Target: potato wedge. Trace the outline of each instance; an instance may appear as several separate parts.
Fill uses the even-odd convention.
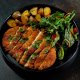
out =
[[[38,13],[35,17],[36,20],[39,21],[41,20],[41,15],[39,14]]]
[[[21,16],[21,20],[24,25],[26,25],[28,20],[28,17],[26,16]]]
[[[34,17],[32,16],[30,16],[29,19],[30,21],[34,21]]]
[[[15,21],[16,20],[10,19],[7,21],[8,26],[11,27],[16,27],[17,25]]]
[[[50,15],[51,13],[51,9],[49,7],[45,7],[44,10],[44,16],[46,17]]]
[[[22,16],[29,16],[30,14],[28,10],[25,10],[22,14]]]
[[[37,15],[38,7],[33,7],[30,11],[31,14],[33,15]]]
[[[22,22],[17,19],[15,19],[16,24],[21,25],[22,25]]]
[[[12,16],[14,19],[18,19],[21,15],[22,14],[18,11],[15,11],[12,15]]]
[[[41,8],[38,10],[38,14],[43,15],[44,14],[44,10],[45,9]]]

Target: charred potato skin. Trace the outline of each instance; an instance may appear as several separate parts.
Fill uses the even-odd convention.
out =
[[[14,19],[18,19],[22,16],[21,15],[20,11],[15,11],[12,15],[12,16]]]

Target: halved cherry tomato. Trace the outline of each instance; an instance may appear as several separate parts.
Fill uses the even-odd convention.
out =
[[[77,28],[76,27],[74,28],[73,29],[74,34],[78,32]]]
[[[53,34],[52,37],[53,41],[55,39],[57,35],[55,34]]]

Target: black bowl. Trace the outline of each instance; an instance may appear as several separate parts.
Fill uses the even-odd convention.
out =
[[[75,61],[73,60],[75,60],[78,53],[78,51],[79,41],[75,43],[67,52],[69,54],[66,54],[66,56],[63,61],[59,62],[61,61],[56,61],[55,65],[54,65],[51,67],[47,69],[40,71],[30,69],[26,69],[17,63],[5,50],[2,45],[2,43],[0,43],[1,47],[0,48],[2,54],[5,61],[11,69],[15,71],[18,75],[24,78],[29,77],[30,77],[36,73],[37,73],[38,76],[38,73],[41,77],[41,74],[45,74],[51,72],[49,73],[57,71],[63,71]],[[44,4],[36,4],[34,5],[27,6],[21,9],[18,10],[21,12],[25,10],[25,9],[29,9],[28,10],[32,8],[33,7],[37,7],[35,6],[42,7],[48,6],[52,9],[52,13],[53,13],[57,11],[58,11],[62,12],[67,13],[62,10],[53,6]],[[2,26],[1,25],[0,34],[0,42],[2,42],[2,39],[5,31],[9,28],[6,23],[9,18],[10,20],[11,16],[11,14],[6,20]],[[72,20],[73,25],[77,27],[76,23],[73,21]],[[36,77],[35,75],[34,77]]]

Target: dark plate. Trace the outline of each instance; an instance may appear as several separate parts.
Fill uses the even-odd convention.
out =
[[[63,62],[62,60],[61,62],[57,60],[55,64],[56,65],[54,65],[51,67],[47,69],[40,71],[30,69],[26,68],[26,69],[20,65],[7,53],[3,47],[1,41],[2,43],[2,39],[4,34],[9,27],[8,27],[6,23],[9,18],[10,20],[11,16],[11,14],[5,21],[1,27],[0,32],[0,45],[1,45],[0,49],[2,53],[3,57],[5,61],[11,68],[12,69],[19,75],[23,77],[25,77],[27,73],[33,73],[31,74],[36,73],[51,72],[52,71],[53,72],[57,70],[58,71],[59,70],[63,71],[61,70],[65,70],[65,68],[71,65],[74,61],[78,53],[78,51],[79,41],[74,44],[69,50],[68,48],[67,55],[66,53],[64,60],[63,58]],[[62,12],[67,13],[62,10],[53,6],[44,4],[36,4],[34,5],[27,6],[18,10],[21,12],[22,12],[26,9],[28,9],[28,10],[32,8],[33,7],[37,7],[35,6],[40,7],[44,7],[49,6],[51,8],[52,12],[53,13],[57,11],[58,11]],[[77,27],[76,23],[73,21],[72,20],[73,25]]]

